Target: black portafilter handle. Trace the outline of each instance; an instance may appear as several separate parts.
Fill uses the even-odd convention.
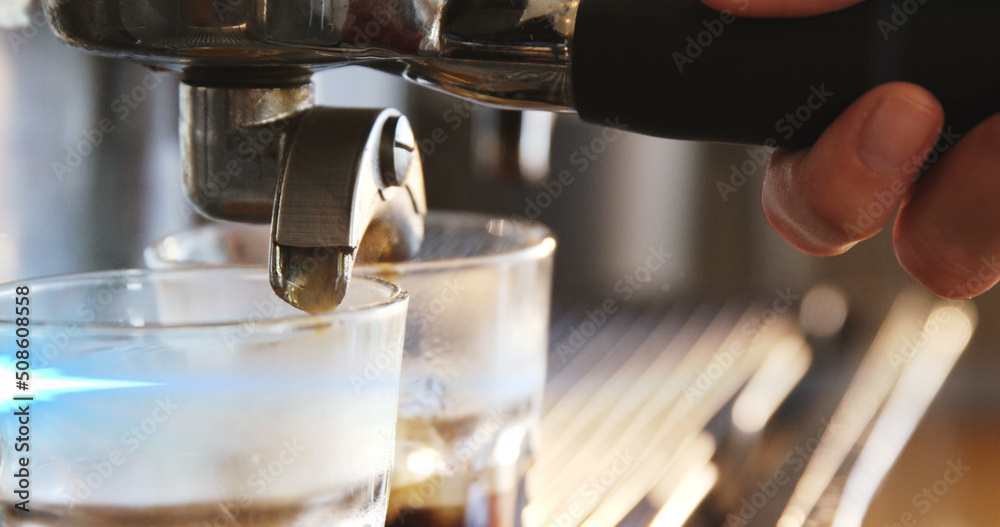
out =
[[[631,131],[668,138],[800,148],[812,145],[841,112],[870,89],[891,81],[907,81],[925,87],[942,102],[951,132],[961,135],[1000,110],[1000,2],[981,0],[868,0],[842,11],[807,18],[783,19],[740,18],[740,9],[719,13],[694,0],[581,0],[572,49],[573,92],[578,112],[584,120],[602,124],[617,123]]]

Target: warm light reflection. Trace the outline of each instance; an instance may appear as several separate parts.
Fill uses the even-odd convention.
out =
[[[709,464],[687,475],[667,502],[659,511],[652,522],[650,527],[682,527],[697,507],[701,503],[718,481],[719,469],[713,464]]]
[[[408,471],[419,476],[421,480],[429,478],[435,471],[437,464],[441,461],[441,456],[436,450],[429,448],[421,448],[413,451],[409,453],[405,461],[405,465]]]
[[[543,525],[546,520],[550,517],[552,511],[547,507],[534,500],[526,505],[522,512],[522,522],[525,527],[538,527]]]
[[[494,459],[499,466],[512,466],[516,464],[521,457],[522,447],[527,430],[522,427],[518,426],[504,429],[497,439],[493,454]]]
[[[732,411],[734,426],[743,433],[754,434],[762,431],[771,417],[789,394],[805,375],[812,361],[812,352],[804,340],[797,336],[790,336],[776,344],[761,366],[738,397]]]
[[[827,427],[795,487],[778,527],[801,527],[808,512],[812,511],[860,440],[898,380],[899,371],[892,363],[892,357],[904,349],[908,338],[923,328],[934,305],[922,292],[908,291],[898,296],[830,420],[836,427],[836,434]]]
[[[777,527],[800,527],[816,520],[815,514],[827,515],[837,506],[832,525],[836,527],[856,527],[861,525],[873,497],[903,449],[973,335],[977,321],[973,305],[934,304],[922,295],[906,293],[898,298],[831,421],[839,431],[832,435],[829,429],[810,460]],[[837,473],[848,473],[847,480],[835,478]]]
[[[870,504],[880,485],[895,463],[924,414],[937,395],[959,357],[969,344],[974,332],[974,322],[965,312],[954,307],[941,307],[932,312],[923,331],[927,337],[924,345],[916,350],[868,438],[864,448],[848,476],[832,527],[860,527]]]
[[[813,287],[803,298],[800,310],[800,324],[803,331],[808,334],[821,338],[828,338],[836,335],[843,328],[848,312],[848,299],[844,292],[838,288],[826,285]]]
[[[802,527],[804,521],[805,515],[799,507],[789,507],[783,514],[777,523],[777,527]]]
[[[551,147],[555,115],[549,112],[531,111],[523,111],[522,116],[522,123],[519,144],[519,160],[521,173],[531,182],[540,183],[548,176],[550,169]]]

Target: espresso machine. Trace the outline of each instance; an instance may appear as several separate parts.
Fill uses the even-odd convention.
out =
[[[749,157],[745,148],[666,142],[616,130],[662,137],[783,147],[807,147],[848,104],[870,88],[892,80],[910,80],[926,86],[942,100],[952,125],[961,133],[1000,108],[992,93],[1000,81],[993,69],[973,68],[955,50],[990,49],[996,37],[991,32],[966,30],[1000,13],[1000,7],[969,2],[925,5],[887,46],[870,45],[881,38],[878,27],[860,21],[892,17],[891,2],[871,2],[815,20],[732,20],[694,1],[528,0],[513,2],[428,0],[257,0],[169,1],[43,0],[44,13],[8,14],[22,23],[6,35],[15,62],[38,57],[26,75],[39,75],[51,91],[36,94],[35,105],[45,105],[67,89],[92,91],[100,102],[94,116],[59,105],[57,123],[73,123],[71,133],[52,156],[61,166],[45,165],[61,190],[79,184],[73,154],[97,165],[102,174],[60,205],[102,217],[101,237],[73,233],[77,250],[103,265],[117,257],[93,253],[111,237],[123,245],[145,243],[153,235],[129,228],[120,218],[143,217],[159,235],[179,228],[176,210],[142,210],[145,202],[187,203],[184,216],[272,225],[270,270],[272,286],[281,298],[307,310],[323,311],[336,304],[356,263],[407,258],[420,242],[426,202],[500,209],[568,228],[575,260],[591,254],[598,263],[563,262],[569,273],[562,290],[573,291],[592,276],[612,290],[632,268],[613,255],[646,252],[652,233],[632,233],[630,245],[595,225],[601,240],[622,244],[612,249],[592,249],[588,218],[571,210],[578,201],[545,205],[538,186],[526,192],[470,181],[462,168],[476,163],[492,142],[512,142],[502,134],[469,130],[473,140],[442,140],[439,129],[456,136],[450,127],[457,97],[474,103],[472,125],[491,119],[494,133],[510,120],[523,125],[537,111],[561,114],[539,126],[552,143],[552,178],[586,160],[606,175],[601,188],[617,187],[610,174],[642,168],[644,179],[627,178],[630,195],[616,194],[611,205],[584,198],[586,210],[624,209],[659,178],[665,164],[651,150],[668,145],[672,162],[720,176]],[[863,249],[862,255],[822,264],[782,248],[754,254],[749,245],[774,246],[776,240],[755,225],[719,230],[720,217],[739,216],[754,207],[755,191],[744,189],[736,206],[723,205],[706,186],[689,184],[654,194],[697,204],[695,220],[662,213],[657,224],[678,232],[668,289],[635,291],[639,294],[728,294],[734,289],[769,290],[777,276],[799,288],[821,280],[860,278],[843,286],[862,295],[861,310],[880,311],[890,302],[886,293],[855,273],[873,264],[885,268],[886,247]],[[365,81],[394,84],[388,73],[426,89],[406,89],[407,112],[315,106],[311,77],[338,66],[362,66],[382,73]],[[774,122],[824,84],[834,94],[789,140],[775,135]],[[58,44],[46,36],[27,36],[47,31],[47,23],[63,41],[97,55],[136,62],[148,68],[121,70],[105,61],[77,55],[54,72],[42,60]],[[28,248],[32,274],[57,272],[35,264],[68,241],[56,238],[45,248]],[[306,270],[300,256],[321,247],[332,255],[323,266]],[[6,245],[31,247],[37,234],[8,233]],[[32,183],[12,180],[9,195],[31,196]],[[110,159],[95,147],[102,142],[133,158]],[[128,171],[137,166],[164,176],[151,183]],[[720,237],[721,243],[691,241],[699,230]],[[180,123],[179,158],[171,141],[174,120]],[[887,271],[893,288],[909,281],[897,271]],[[617,153],[595,152],[595,136]],[[464,149],[470,163],[458,162],[454,151]],[[582,126],[571,112],[601,129]],[[177,175],[183,182],[183,201],[177,194]],[[95,84],[112,87],[98,95]],[[179,79],[179,100],[171,91]]]
[[[357,63],[481,103],[512,109],[578,112],[585,120],[613,128],[667,137],[792,147],[809,145],[847,105],[869,88],[894,79],[921,83],[940,97],[958,134],[1000,108],[991,96],[970,94],[961,86],[996,84],[997,79],[966,68],[944,48],[913,49],[886,45],[873,54],[868,39],[880,30],[865,23],[891,7],[886,3],[868,3],[834,14],[803,20],[737,20],[732,12],[717,13],[695,1],[620,4],[611,0],[495,2],[332,1],[278,2],[233,0],[176,2],[51,1],[43,2],[55,32],[68,43],[105,56],[135,60],[154,68],[181,72],[180,123],[182,177],[187,198],[197,211],[213,219],[272,224],[270,279],[280,297],[307,310],[329,310],[343,294],[355,259],[406,258],[420,241],[420,215],[425,211],[420,149],[405,117],[394,111],[365,115],[314,107],[310,78],[316,70]],[[912,20],[895,42],[960,42],[967,50],[989,47],[990,33],[965,31],[970,9],[953,4]],[[773,137],[774,115],[784,115],[788,101],[821,92],[824,103],[788,137]],[[313,271],[303,271],[301,252],[324,247],[337,255]],[[680,52],[663,35],[689,35]],[[369,228],[376,243],[360,243]],[[989,18],[986,8],[975,6],[978,18]],[[903,65],[897,68],[877,68],[888,60]],[[744,51],[750,44],[757,50],[751,58]],[[70,169],[56,166],[57,178]]]

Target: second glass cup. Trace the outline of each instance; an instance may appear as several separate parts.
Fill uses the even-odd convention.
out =
[[[426,221],[426,240],[416,260],[400,263],[356,267],[356,274],[377,276],[401,285],[410,295],[402,369],[396,451],[387,525],[479,526],[504,527],[516,525],[524,502],[523,477],[531,462],[545,381],[553,252],[556,244],[549,230],[540,225],[469,214],[432,212]],[[146,250],[146,264],[153,268],[193,265],[266,265],[269,228],[219,223],[169,237]]]

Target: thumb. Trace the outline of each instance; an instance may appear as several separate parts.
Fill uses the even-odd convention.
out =
[[[703,3],[717,10],[728,10],[739,16],[754,17],[803,17],[821,14],[839,10],[859,3],[864,0],[813,0],[809,1],[799,0],[702,0]]]

